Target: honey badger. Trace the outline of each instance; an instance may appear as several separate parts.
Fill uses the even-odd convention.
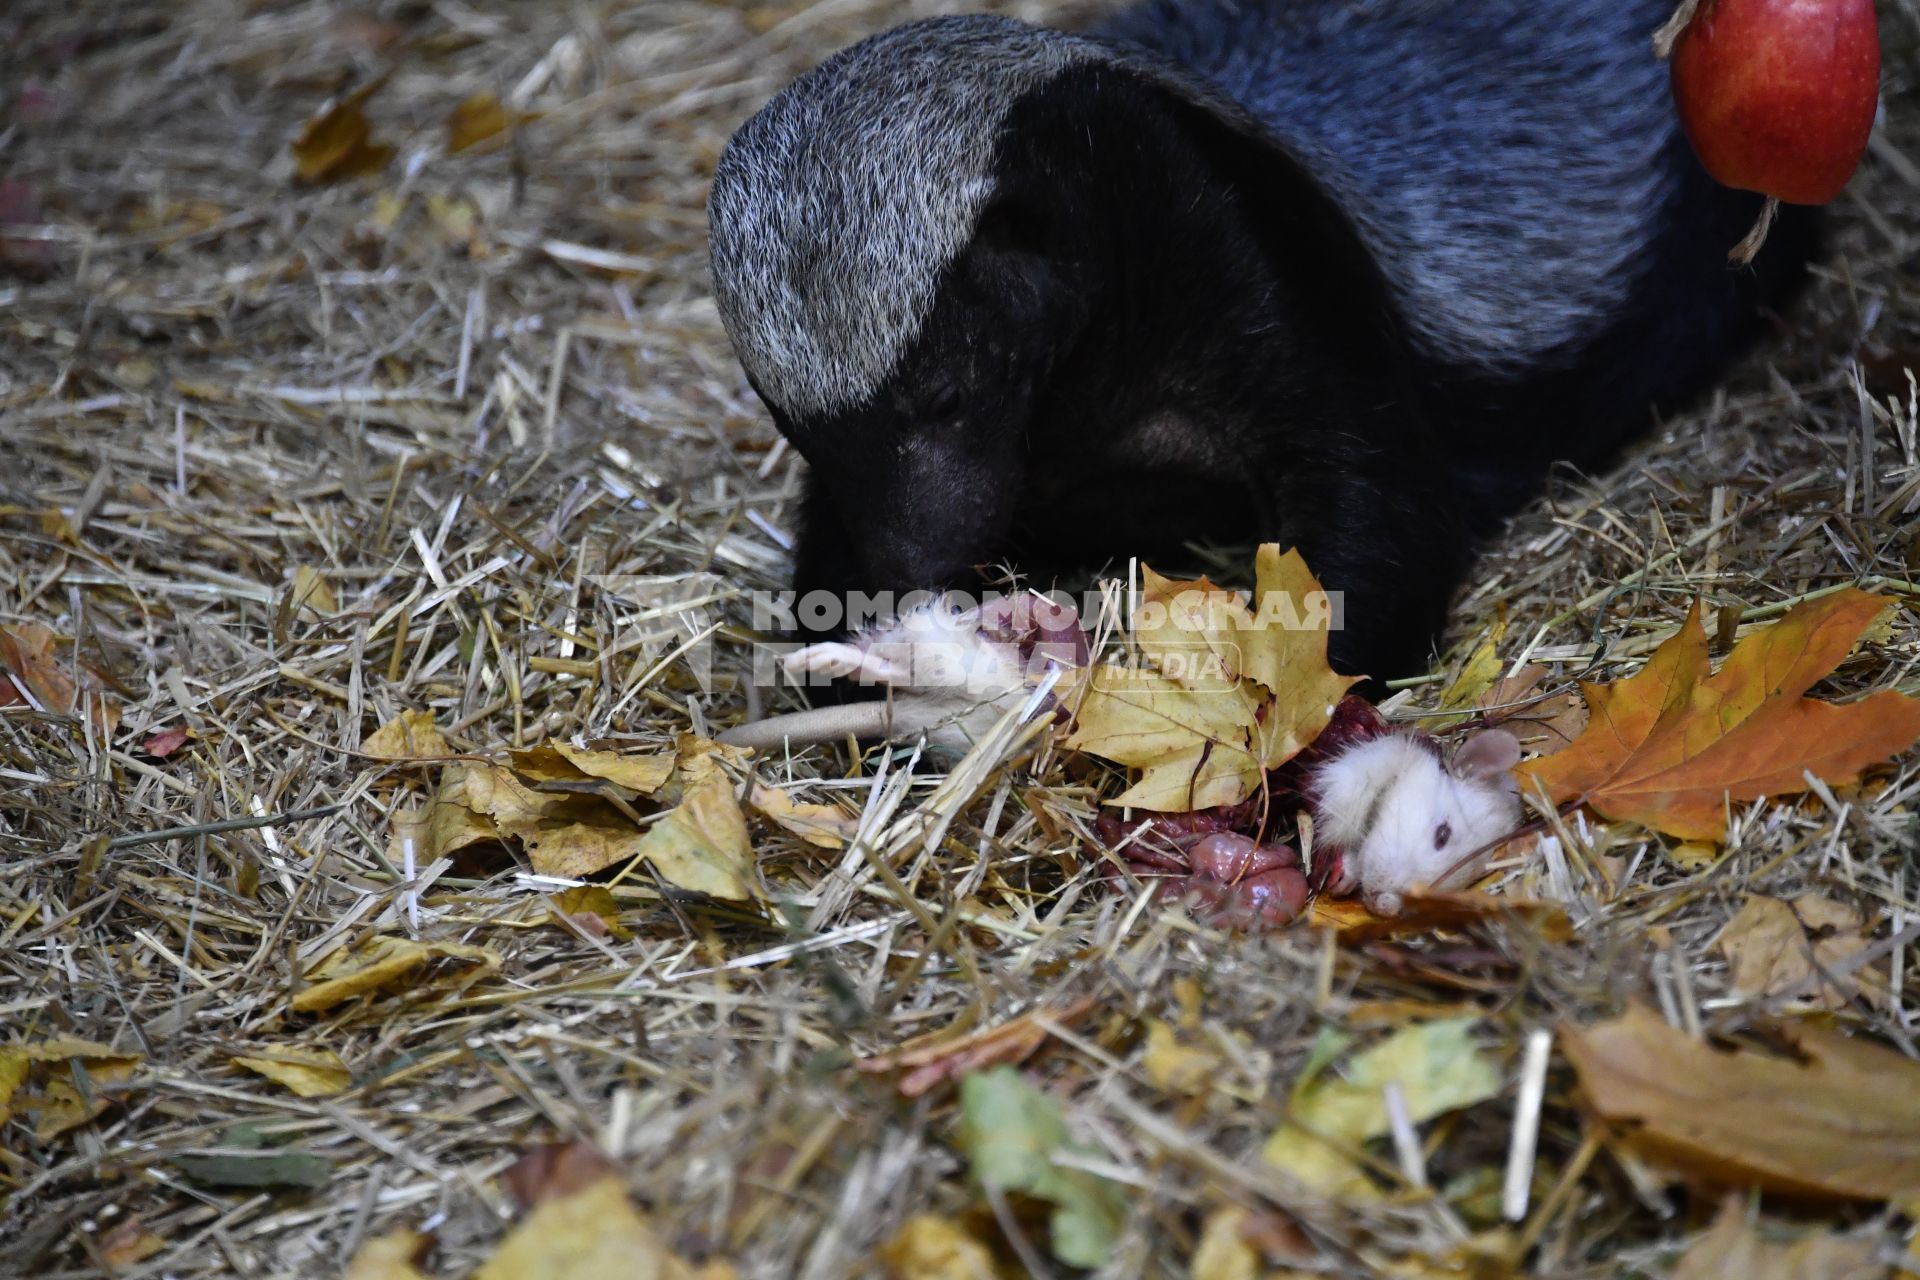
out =
[[[1755,220],[1760,198],[1713,184],[1684,143],[1649,39],[1672,0],[1148,0],[1083,36],[986,15],[917,21],[866,39],[798,79],[742,126],[721,157],[710,197],[712,280],[721,316],[751,383],[809,467],[796,559],[796,588],[873,591],[972,584],[980,568],[1004,559],[1034,574],[1207,540],[1294,544],[1346,608],[1331,650],[1338,668],[1388,678],[1418,667],[1469,560],[1473,538],[1528,498],[1558,460],[1590,468],[1716,376],[1796,283],[1817,235],[1811,211],[1789,210],[1753,268],[1730,270],[1725,254]]]

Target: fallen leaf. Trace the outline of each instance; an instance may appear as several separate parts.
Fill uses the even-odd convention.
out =
[[[114,1100],[103,1089],[128,1081],[143,1057],[99,1043],[66,1036],[43,1041],[0,1046],[0,1124],[19,1113],[33,1114],[35,1137],[43,1143],[105,1112]]]
[[[1276,1212],[1251,1213],[1238,1205],[1226,1205],[1208,1213],[1188,1269],[1191,1280],[1306,1280],[1310,1272],[1272,1269],[1269,1265],[1291,1262],[1312,1263],[1320,1254],[1296,1224]]]
[[[1430,733],[1438,733],[1466,720],[1500,680],[1503,664],[1498,655],[1498,648],[1505,638],[1507,620],[1503,610],[1494,623],[1488,627],[1438,700],[1437,709],[1448,714],[1423,718],[1422,727]]]
[[[1635,1152],[1702,1182],[1733,1187],[1752,1186],[1793,1196],[1878,1201],[1920,1193],[1920,1064],[1884,1047],[1805,1020],[1784,1023],[1777,1029],[1798,1056],[1781,1056],[1750,1047],[1719,1049],[1673,1028],[1645,1006],[1633,1005],[1620,1017],[1588,1027],[1566,1027],[1562,1040],[1588,1107],[1599,1119],[1619,1128],[1621,1141]]]
[[[1150,1083],[1164,1091],[1183,1094],[1195,1094],[1205,1091],[1225,1066],[1219,1052],[1204,1042],[1195,1045],[1184,1040],[1174,1027],[1158,1019],[1148,1019],[1147,1024],[1147,1040],[1142,1059],[1142,1067]]]
[[[1832,1008],[1844,1008],[1861,989],[1860,973],[1834,978],[1839,966],[1871,943],[1862,918],[1854,909],[1822,897],[1807,894],[1791,902],[1760,895],[1750,897],[1719,937],[1718,946],[1729,962],[1731,988],[1745,996],[1764,997],[1787,993]],[[1884,991],[1869,993],[1884,998]]]
[[[165,759],[181,748],[189,738],[188,730],[183,726],[176,726],[150,734],[141,745],[140,750],[143,755],[155,759]]]
[[[60,639],[48,628],[32,621],[11,625],[0,625],[0,675],[0,685],[11,683],[23,699],[40,710],[63,716],[77,715],[82,699],[82,686],[75,681],[55,651]],[[119,707],[105,698],[98,682],[82,672],[96,722],[110,735],[118,723]]]
[[[992,1253],[982,1242],[948,1219],[930,1214],[918,1214],[908,1220],[878,1252],[891,1280],[1001,1280],[1002,1274],[994,1263]]]
[[[574,879],[639,860],[650,861],[665,881],[677,887],[733,901],[757,899],[760,890],[750,875],[754,862],[746,819],[722,761],[739,761],[742,752],[687,734],[672,753],[629,754],[553,743],[511,754],[511,767],[473,762],[448,771],[434,800],[423,808],[396,815],[389,843],[415,840],[415,856],[439,857],[461,847],[504,838],[520,842],[537,874]],[[674,808],[643,826],[633,805],[644,797]]]
[[[1399,1031],[1350,1059],[1344,1072],[1314,1074],[1295,1089],[1287,1121],[1277,1128],[1263,1149],[1264,1160],[1319,1193],[1365,1199],[1377,1194],[1362,1168],[1345,1153],[1386,1134],[1391,1126],[1383,1089],[1390,1083],[1398,1083],[1414,1124],[1493,1098],[1500,1090],[1500,1072],[1471,1039],[1478,1018],[1454,1018],[1415,1024]]]
[[[1745,1280],[1884,1280],[1889,1268],[1876,1260],[1875,1242],[1870,1239],[1848,1239],[1822,1232],[1807,1234],[1790,1244],[1766,1242],[1747,1219],[1738,1197],[1728,1197],[1711,1228],[1686,1251],[1675,1268],[1670,1280],[1726,1280],[1729,1276]]]
[[[872,1075],[903,1071],[898,1087],[901,1094],[910,1098],[922,1095],[940,1083],[992,1065],[1021,1063],[1039,1049],[1051,1033],[1046,1023],[1070,1027],[1094,1008],[1097,1000],[1088,995],[1061,1007],[1036,1009],[999,1024],[957,1036],[943,1031],[916,1038],[895,1051],[855,1061],[855,1069]]]
[[[1404,895],[1402,913],[1391,917],[1376,915],[1358,898],[1333,898],[1323,894],[1316,898],[1308,917],[1313,924],[1337,930],[1342,941],[1350,944],[1406,934],[1427,934],[1442,930],[1458,930],[1486,921],[1506,919],[1528,923],[1549,941],[1564,942],[1573,937],[1572,923],[1561,904],[1464,890],[1460,891],[1417,892]]]
[[[389,833],[389,861],[398,868],[407,864],[407,844],[411,840],[414,865],[420,866],[476,845],[501,842],[505,837],[489,816],[469,806],[465,771],[450,771],[438,792],[424,806],[394,812]]]
[[[663,878],[677,887],[729,901],[749,901],[763,896],[750,873],[754,862],[747,822],[735,794],[734,783],[719,763],[726,749],[708,741],[685,734],[675,775],[680,793],[678,806],[651,826],[635,850],[637,858],[650,862]]]
[[[190,1181],[202,1186],[217,1188],[259,1188],[292,1187],[312,1189],[324,1186],[331,1176],[332,1166],[328,1160],[312,1153],[296,1149],[225,1149],[172,1156],[170,1161]]]
[[[565,774],[550,762],[545,753],[550,752],[581,778],[597,778],[627,789],[635,795],[651,795],[671,778],[678,756],[673,752],[634,754],[578,747],[565,743],[552,743],[547,746],[513,754],[515,768],[552,782],[565,781]]]
[[[1697,603],[1680,629],[1634,677],[1611,684],[1582,686],[1593,717],[1578,741],[1562,752],[1518,766],[1523,786],[1543,788],[1555,805],[1578,799],[1606,818],[1631,820],[1686,840],[1715,840],[1725,835],[1725,804],[1806,791],[1806,774],[1835,785],[1854,782],[1864,769],[1893,757],[1920,739],[1920,700],[1887,690],[1847,704],[1825,703],[1802,696],[1838,665],[1891,602],[1851,588],[1798,605],[1780,620],[1740,641],[1717,674],[1708,675],[1708,640]]]
[[[1062,1153],[1088,1154],[1070,1140],[1058,1102],[1034,1086],[1012,1066],[998,1066],[961,1079],[958,1145],[968,1158],[975,1180],[1003,1191],[1023,1193],[1051,1204],[1050,1247],[1057,1259],[1076,1267],[1100,1266],[1110,1252],[1123,1212],[1118,1185],[1083,1170],[1057,1165],[1054,1158]]]
[[[343,1092],[352,1085],[352,1074],[337,1054],[328,1050],[279,1049],[270,1054],[232,1057],[233,1064],[272,1080],[301,1097],[325,1097]]]
[[[796,801],[788,791],[755,781],[750,793],[750,803],[763,814],[784,829],[817,847],[833,850],[844,848],[858,831],[859,819],[834,805]]]
[[[1132,623],[1134,641],[1149,667],[1093,666],[1067,701],[1074,708],[1075,726],[1066,746],[1140,769],[1134,784],[1108,804],[1173,813],[1240,803],[1262,783],[1266,772],[1296,755],[1326,726],[1335,706],[1358,678],[1337,675],[1326,664],[1330,601],[1297,553],[1265,544],[1256,553],[1255,611],[1236,595],[1205,580],[1175,582],[1143,569],[1143,593]]]
[[[1478,705],[1489,725],[1504,728],[1515,735],[1526,753],[1544,755],[1561,750],[1575,742],[1590,720],[1585,699],[1571,692],[1534,699],[1531,695],[1552,673],[1548,667],[1530,663],[1511,676],[1500,679],[1484,694]]]
[[[344,180],[383,169],[396,153],[392,145],[372,142],[372,128],[364,112],[365,103],[385,85],[385,75],[363,86],[307,122],[291,146],[298,178],[307,183]]]
[[[318,570],[306,565],[300,565],[296,570],[290,594],[290,606],[293,610],[310,609],[322,615],[334,615],[339,609],[336,595],[328,581]]]
[[[374,934],[354,947],[337,950],[304,977],[310,984],[293,996],[289,1006],[293,1012],[311,1012],[327,1009],[358,996],[376,993],[433,962],[452,961],[464,970],[477,966],[482,973],[496,972],[503,961],[498,953],[484,947],[446,942],[425,942]]]
[[[463,100],[448,116],[448,152],[458,153],[505,133],[515,126],[519,117],[507,111],[492,93],[482,92]]]
[[[384,724],[363,740],[360,750],[365,755],[384,760],[404,760],[452,756],[457,753],[438,730],[432,710],[410,709]]]
[[[427,1280],[416,1264],[421,1262],[431,1242],[429,1237],[408,1229],[400,1228],[366,1240],[355,1253],[346,1270],[344,1280]]]
[[[576,1141],[538,1145],[526,1151],[501,1174],[502,1185],[523,1212],[551,1200],[573,1195],[613,1174],[616,1168],[592,1143]]]
[[[1715,863],[1721,856],[1720,846],[1712,841],[1684,841],[1666,849],[1666,855],[1676,868],[1689,873],[1701,870]]]
[[[490,1259],[475,1272],[472,1280],[527,1280],[532,1277],[565,1277],[569,1280],[718,1280],[735,1275],[732,1267],[717,1262],[696,1268],[673,1253],[647,1217],[635,1208],[618,1177],[607,1175],[574,1193],[544,1201],[510,1232]]]
[[[167,1243],[147,1228],[137,1213],[120,1221],[97,1238],[94,1246],[101,1264],[110,1272],[130,1267],[164,1250]]]
[[[620,941],[631,937],[631,932],[620,923],[618,903],[610,889],[603,885],[582,885],[569,888],[553,895],[549,918],[559,925],[558,917],[564,917],[577,926],[596,932],[598,936],[611,936]]]

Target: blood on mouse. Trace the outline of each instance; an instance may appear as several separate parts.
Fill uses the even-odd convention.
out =
[[[1415,729],[1396,728],[1361,698],[1349,697],[1338,704],[1326,729],[1299,755],[1268,774],[1266,793],[1235,805],[1178,814],[1100,815],[1095,834],[1137,877],[1163,881],[1163,896],[1185,898],[1210,923],[1273,926],[1297,917],[1312,890],[1335,896],[1361,895],[1376,914],[1397,914],[1412,888],[1454,888],[1477,877],[1483,867],[1473,855],[1517,826],[1521,810],[1511,769],[1521,756],[1518,740],[1502,729],[1476,732],[1447,760],[1439,741]],[[1314,819],[1310,866],[1271,833],[1286,815],[1303,809]]]

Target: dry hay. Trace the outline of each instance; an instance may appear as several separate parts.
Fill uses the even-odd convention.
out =
[[[683,1249],[765,1276],[858,1274],[907,1215],[973,1204],[951,1144],[950,1092],[910,1102],[845,1063],[929,1029],[1096,995],[1095,1011],[1035,1061],[1132,1202],[1112,1274],[1178,1273],[1210,1205],[1288,1203],[1336,1267],[1444,1243],[1485,1205],[1405,1201],[1363,1213],[1288,1197],[1256,1157],[1317,1029],[1404,1019],[1410,1005],[1475,1007],[1510,1068],[1527,1030],[1650,996],[1684,1026],[1738,1027],[1764,1010],[1733,994],[1714,938],[1750,892],[1819,892],[1870,911],[1894,937],[1915,917],[1913,759],[1874,789],[1742,814],[1726,853],[1693,865],[1652,840],[1616,836],[1511,874],[1512,888],[1567,896],[1579,931],[1563,944],[1503,923],[1472,948],[1438,937],[1338,949],[1320,932],[1234,938],[1106,890],[1078,850],[1090,789],[1022,762],[994,770],[932,848],[908,848],[910,902],[767,824],[754,829],[768,883],[805,904],[788,920],[673,898],[643,880],[618,888],[625,942],[556,927],[524,877],[446,869],[417,896],[420,935],[500,952],[500,974],[306,1016],[287,1009],[297,963],[409,916],[386,825],[433,774],[360,754],[362,738],[406,708],[431,708],[456,748],[477,753],[581,735],[652,747],[744,712],[746,592],[782,584],[797,472],[731,360],[703,281],[703,185],[730,127],[795,72],[866,30],[957,3],[736,7],[685,0],[557,5],[120,4],[15,0],[0,17],[1,174],[38,195],[44,250],[19,245],[0,297],[0,624],[44,622],[121,707],[111,738],[91,719],[0,709],[0,1041],[83,1035],[141,1059],[97,1119],[43,1143],[16,1119],[0,1152],[0,1273],[98,1276],[104,1235],[135,1214],[165,1247],[122,1275],[322,1275],[390,1225],[432,1223],[447,1276],[487,1256],[509,1211],[495,1177],[533,1141],[596,1141]],[[1920,472],[1908,370],[1920,360],[1920,5],[1887,5],[1889,119],[1809,300],[1712,403],[1672,421],[1612,476],[1565,477],[1488,552],[1455,614],[1452,639],[1468,642],[1505,609],[1508,658],[1552,662],[1562,677],[1629,671],[1699,595],[1762,620],[1814,590],[1854,581],[1920,604]],[[1588,1145],[1557,1064],[1540,1137],[1541,1190],[1574,1158],[1573,1178],[1522,1226],[1539,1274],[1656,1274],[1689,1230],[1688,1199]],[[1244,1035],[1228,1107],[1173,1103],[1140,1074],[1140,1019],[1171,1014],[1176,979],[1198,981],[1207,1023]],[[400,154],[378,178],[296,186],[287,144],[331,95],[392,69],[367,114]],[[331,1162],[315,1192],[211,1190],[182,1175],[181,1157],[226,1143],[237,1121]],[[1434,1185],[1500,1168],[1508,1135],[1503,1103],[1428,1135]],[[349,1092],[304,1101],[229,1060],[301,1047],[337,1051],[354,1075]],[[1911,611],[1846,666],[1832,688],[1920,687],[1920,630]],[[857,809],[881,761],[819,750],[759,772]],[[479,91],[535,115],[504,149],[445,155],[445,118]],[[1913,1053],[1913,966],[1895,950],[1892,1002],[1844,1004],[1842,1024]],[[657,576],[698,586],[706,603],[650,622],[595,585],[600,574]],[[716,655],[710,689],[669,657],[693,639]],[[317,809],[325,815],[234,831],[209,823]],[[903,816],[931,802],[937,773],[897,796]],[[191,736],[162,759],[139,745],[173,727]],[[1395,704],[1417,712],[1434,687],[1416,683]],[[183,826],[193,835],[103,844]]]

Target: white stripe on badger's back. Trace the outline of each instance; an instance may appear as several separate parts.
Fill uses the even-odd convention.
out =
[[[938,276],[964,245],[989,194],[996,140],[1005,117],[1020,96],[1070,65],[1104,52],[1085,40],[997,17],[933,19],[883,32],[831,58],[778,95],[734,137],[720,160],[709,204],[713,281],[718,305],[743,364],[767,396],[790,413],[809,414],[848,408],[871,396],[892,369],[930,310]]]

